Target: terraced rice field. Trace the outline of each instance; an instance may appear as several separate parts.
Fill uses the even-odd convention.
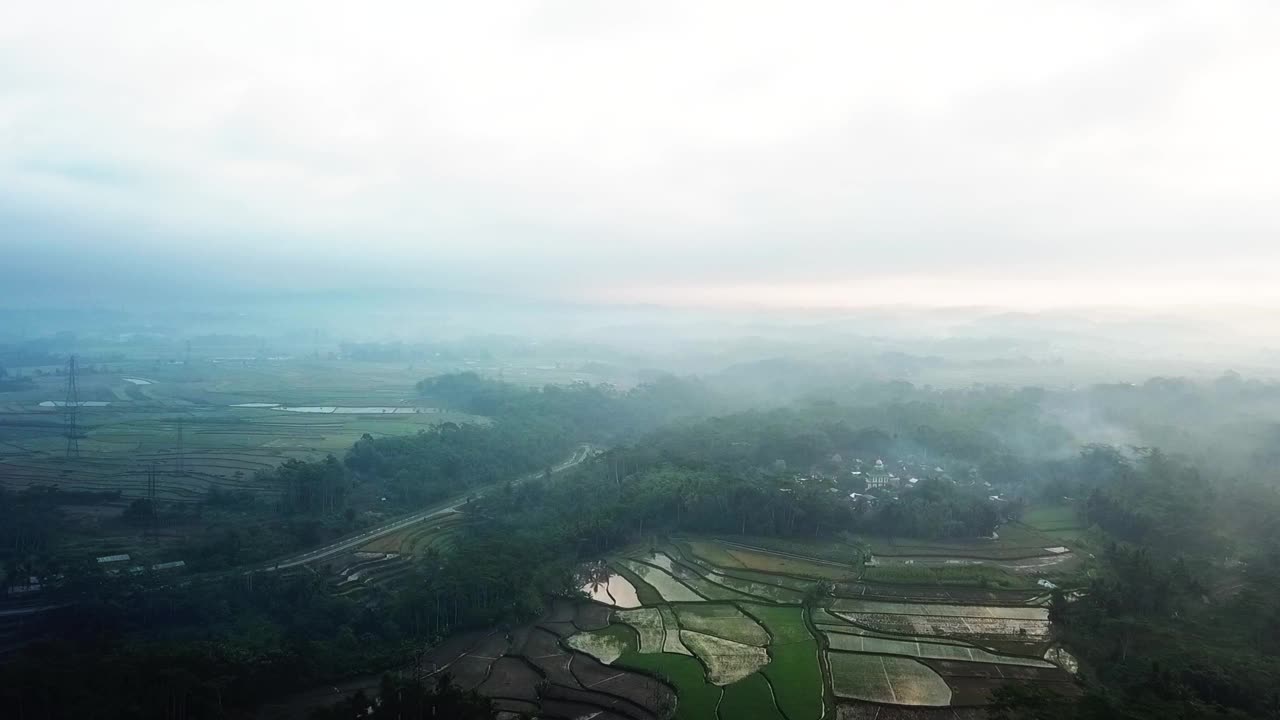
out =
[[[621,625],[612,625],[606,629],[575,634],[567,639],[566,643],[571,648],[590,655],[606,665],[614,663],[632,644],[633,636]]]
[[[723,697],[718,710],[721,717],[732,718],[742,718],[746,720],[785,720],[775,702],[772,688],[765,677],[757,673],[748,676],[741,681],[725,687]]]
[[[889,704],[923,706],[944,706],[950,704],[952,693],[946,682],[929,667],[915,660],[877,655],[836,652],[827,652],[827,659],[835,695],[842,698]]]
[[[647,564],[624,558],[618,561],[620,565],[633,573],[649,586],[656,590],[662,600],[672,602],[697,602],[705,599],[690,588],[666,572]]]
[[[639,639],[637,651],[643,653],[659,653],[664,651],[664,645],[666,637],[666,631],[662,616],[658,608],[649,607],[631,610],[619,611],[616,615],[619,621],[632,627],[637,634]]]
[[[753,673],[768,663],[769,659],[767,651],[761,647],[756,647],[693,631],[680,630],[681,641],[707,668],[707,679],[714,684],[722,686],[734,683]]]
[[[855,567],[830,560],[844,550],[837,548],[813,557],[803,555],[804,543],[748,546],[710,539],[687,538],[612,559],[613,574],[633,585],[641,609],[612,609],[610,632],[582,633],[565,641],[607,664],[653,674],[677,692],[676,717],[820,719],[831,717],[859,717],[860,708],[950,708],[961,718],[963,707],[983,705],[1000,683],[1012,680],[1045,685],[1059,692],[1075,692],[1071,673],[1055,660],[1070,656],[1052,652],[1048,616],[1036,590],[954,585],[875,584],[859,579]],[[815,608],[801,605],[805,589],[837,579],[835,597],[826,596]],[[985,546],[990,555],[1012,555],[1021,550],[997,545]]]
[[[696,631],[733,641],[763,648],[769,644],[771,638],[764,628],[733,604],[706,604],[682,605],[674,611],[682,628]]]
[[[846,620],[871,629],[907,635],[989,638],[1036,641],[1047,638],[1049,633],[1048,609],[1043,607],[1028,607],[984,605],[961,605],[921,603],[897,603],[845,598],[837,598],[831,606],[833,612]]]
[[[591,599],[604,605],[626,609],[639,607],[640,603],[636,587],[624,577],[616,573],[609,572],[604,578],[595,578],[586,580],[581,589],[589,595]]]

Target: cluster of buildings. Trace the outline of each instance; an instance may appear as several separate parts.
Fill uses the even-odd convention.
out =
[[[854,459],[855,468],[849,472],[852,478],[865,483],[865,492],[850,492],[849,497],[855,501],[863,499],[873,502],[887,495],[895,495],[900,490],[914,486],[921,480],[914,474],[918,469],[906,463],[900,463],[897,472],[889,469],[882,459],[876,459],[873,464],[867,465],[860,459]],[[933,474],[940,476],[944,474],[943,468],[936,467]]]
[[[131,560],[131,556],[127,554],[114,555],[98,557],[97,562],[100,567],[104,568],[104,572],[109,575],[117,575],[123,572],[133,575],[139,574],[149,569],[153,572],[176,571],[185,568],[185,561],[180,560],[153,564],[149,566],[141,565],[124,566]]]

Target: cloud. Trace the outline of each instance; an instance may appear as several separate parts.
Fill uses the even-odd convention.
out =
[[[6,209],[25,220],[0,231],[0,241],[28,259],[73,256],[108,234],[115,257],[143,259],[139,272],[164,272],[156,257],[184,258],[213,284],[267,282],[329,288],[373,278],[392,285],[495,286],[533,293],[637,299],[766,297],[875,298],[895,302],[992,297],[1052,304],[1162,297],[1273,301],[1256,268],[1277,269],[1280,98],[1268,90],[1280,68],[1280,9],[1270,2],[1080,2],[646,3],[640,8],[586,2],[502,3],[78,3],[53,1],[15,7],[0,30],[0,181]]]

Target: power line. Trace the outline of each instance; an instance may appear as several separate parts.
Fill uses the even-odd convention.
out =
[[[183,419],[180,415],[177,419],[177,431],[176,448],[177,456],[175,474],[180,477],[185,475],[184,429],[184,423]]]
[[[155,539],[158,534],[157,530],[158,518],[157,493],[158,478],[154,463],[151,463],[148,468],[147,475],[147,499],[148,503],[147,532],[147,538]]]
[[[64,427],[66,438],[66,446],[65,455],[67,459],[79,459],[79,448],[78,441],[80,433],[78,425],[78,413],[80,405],[78,394],[77,367],[77,355],[71,355],[68,361],[66,395],[63,408],[64,416]]]

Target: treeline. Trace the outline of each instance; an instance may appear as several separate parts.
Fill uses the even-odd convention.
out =
[[[238,575],[196,585],[166,585],[145,577],[94,580],[73,612],[60,615],[59,639],[30,646],[10,662],[0,663],[0,703],[5,717],[96,718],[226,718],[280,695],[363,673],[372,673],[407,662],[411,653],[403,630],[376,609],[332,594],[311,573],[288,577],[260,574],[251,576]]]
[[[446,671],[435,678],[433,682],[399,679],[389,675],[383,675],[375,701],[359,691],[351,697],[330,707],[315,711],[309,716],[314,720],[487,720],[498,717],[498,711],[494,709],[492,701],[479,695],[475,690],[463,691],[454,684]]]
[[[36,386],[34,379],[28,376],[12,375],[0,364],[0,392],[14,392],[34,389]]]
[[[341,458],[285,465],[261,479],[282,491],[272,522],[211,532],[206,545],[188,548],[188,563],[198,569],[232,567],[357,528],[371,508],[409,509],[481,488],[448,554],[421,557],[408,583],[369,594],[360,604],[331,596],[316,579],[237,575],[200,586],[145,588],[108,583],[91,590],[61,642],[43,645],[0,669],[0,705],[56,717],[221,717],[281,692],[360,672],[393,666],[406,652],[463,628],[515,623],[540,615],[549,596],[575,592],[580,562],[648,535],[669,533],[744,533],[790,537],[861,531],[903,536],[966,537],[989,534],[1010,507],[987,497],[1000,490],[1085,498],[1088,521],[1130,542],[1102,554],[1106,570],[1083,600],[1053,606],[1072,644],[1090,667],[1116,669],[1103,677],[1104,707],[1119,708],[1148,692],[1171,698],[1191,692],[1204,703],[1253,711],[1265,706],[1265,692],[1248,689],[1274,669],[1267,654],[1280,650],[1279,573],[1250,562],[1248,586],[1221,615],[1202,615],[1212,584],[1200,578],[1194,537],[1221,526],[1214,514],[1241,506],[1240,541],[1277,529],[1280,504],[1267,505],[1259,488],[1203,481],[1189,465],[1156,453],[1133,453],[1100,446],[1072,455],[1043,455],[990,430],[1025,412],[1032,400],[1024,397],[1005,410],[998,397],[979,395],[981,412],[967,420],[957,404],[891,398],[877,406],[817,402],[795,409],[687,419],[713,412],[719,402],[696,383],[664,378],[625,392],[602,386],[524,389],[465,374],[425,380],[419,390],[438,403],[490,418],[487,422],[443,425],[408,437],[363,438]],[[942,471],[873,504],[850,501],[848,492],[862,489],[849,464],[882,456]],[[612,449],[552,479],[543,472],[583,441],[608,444]],[[1215,633],[1222,651],[1200,665],[1176,662],[1203,633]],[[1237,662],[1224,650],[1233,642],[1252,649]],[[1068,701],[1041,698],[1035,701],[1080,710]],[[1153,669],[1144,656],[1157,651],[1162,665]]]
[[[513,417],[500,419],[490,425],[446,423],[413,435],[375,438],[366,435],[347,452],[343,464],[351,473],[353,483],[374,486],[381,495],[402,506],[419,506],[476,488],[541,470],[564,459],[576,444],[570,429],[554,417],[538,418]]]
[[[1280,672],[1280,555],[1271,549],[1251,558],[1237,593],[1223,592],[1235,587],[1235,581],[1226,581],[1201,557],[1169,553],[1152,547],[1112,544],[1100,555],[1097,573],[1078,601],[1068,602],[1058,593],[1050,614],[1062,642],[1079,657],[1089,679],[1083,699],[1010,697],[1012,717],[1104,719],[1122,717],[1137,720],[1171,718],[1247,718],[1276,717],[1280,702],[1274,683]]]
[[[1078,700],[1007,693],[1008,717],[1069,718],[1236,718],[1277,717],[1280,709],[1274,678],[1280,677],[1280,496],[1272,478],[1223,478],[1156,450],[1090,446],[1063,473],[1060,486],[1078,494],[1084,520],[1110,539],[1099,551],[1089,583],[1079,598],[1069,602],[1059,592],[1050,612],[1063,643],[1080,658],[1089,679],[1085,696]]]
[[[10,567],[48,549],[62,520],[62,514],[57,506],[61,496],[55,491],[38,490],[19,493],[11,493],[0,487],[0,568]]]
[[[574,385],[528,389],[464,373],[427,379],[417,384],[420,392],[443,405],[489,418],[475,423],[445,423],[409,436],[363,437],[341,458],[312,462],[291,461],[256,476],[257,483],[280,490],[279,509],[283,514],[321,516],[349,511],[411,509],[507,479],[545,470],[568,456],[581,443],[610,443],[639,436],[672,418],[703,414],[716,407],[716,399],[696,382],[664,377],[622,393],[605,386]]]
[[[726,401],[697,380],[661,376],[626,391],[620,391],[608,385],[592,385],[581,383],[566,386],[550,385],[539,388],[528,388],[489,379],[468,372],[429,378],[416,384],[420,395],[443,406],[469,413],[496,418],[501,422],[531,422],[535,419],[555,421],[578,441],[607,444],[634,439],[639,435],[679,418],[700,417],[715,413],[726,406]]]

